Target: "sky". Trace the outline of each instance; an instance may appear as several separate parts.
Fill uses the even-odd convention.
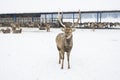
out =
[[[34,12],[32,13],[37,12],[55,12],[59,10],[66,11],[77,11],[79,9],[82,11],[89,11],[93,10],[91,11],[98,10],[120,10],[120,4],[119,6],[120,0],[0,0],[0,13],[23,13]]]

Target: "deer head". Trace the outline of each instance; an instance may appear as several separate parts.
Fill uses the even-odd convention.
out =
[[[58,12],[58,20],[61,25],[63,28],[61,29],[65,34],[68,39],[71,35],[73,31],[74,33],[75,29],[75,25],[76,27],[79,23],[80,17],[80,10],[78,11],[79,13],[78,18],[76,23],[73,22],[72,25],[69,25],[69,22],[65,24],[62,23],[61,18],[60,12]]]

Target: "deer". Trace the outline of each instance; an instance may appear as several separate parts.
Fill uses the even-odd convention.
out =
[[[50,32],[50,26],[52,26],[48,23],[40,23],[42,24],[38,26],[39,28],[39,30],[47,30],[47,32]]]
[[[1,29],[0,31],[2,31],[4,33],[10,33],[11,32],[10,28],[7,27],[6,29]]]
[[[68,69],[70,69],[70,60],[69,62],[70,58],[70,53],[72,49],[73,45],[73,37],[72,32],[76,31],[75,30],[75,26],[78,25],[80,19],[80,15],[78,17],[77,21],[75,24],[73,21],[72,25],[66,24],[68,23],[64,24],[62,23],[61,19],[60,12],[58,12],[58,22],[60,23],[63,28],[61,29],[63,32],[64,33],[59,33],[56,37],[56,45],[59,52],[59,64],[61,64],[61,69],[63,69],[64,65],[64,56],[65,52],[67,55]],[[80,14],[80,10],[79,9],[79,14]],[[61,62],[62,60],[62,64]]]
[[[9,24],[11,25],[13,33],[21,33],[22,32],[22,28],[21,28],[19,23],[14,24],[14,23]]]
[[[50,32],[50,24],[46,23],[46,28],[47,32]]]

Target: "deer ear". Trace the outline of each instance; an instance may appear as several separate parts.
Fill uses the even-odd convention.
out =
[[[63,27],[62,29],[60,30],[64,32],[65,31]]]
[[[77,29],[73,28],[72,31],[73,32]]]

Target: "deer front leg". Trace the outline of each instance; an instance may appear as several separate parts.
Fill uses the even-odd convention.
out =
[[[70,56],[70,52],[68,52],[67,55],[68,67],[69,70],[70,68],[70,64],[69,60]]]
[[[64,63],[64,52],[61,57],[62,61],[62,64],[61,69],[63,69]]]
[[[61,69],[63,69],[64,63],[64,57],[62,60],[62,64]]]
[[[59,64],[61,64],[61,55],[59,50]]]

